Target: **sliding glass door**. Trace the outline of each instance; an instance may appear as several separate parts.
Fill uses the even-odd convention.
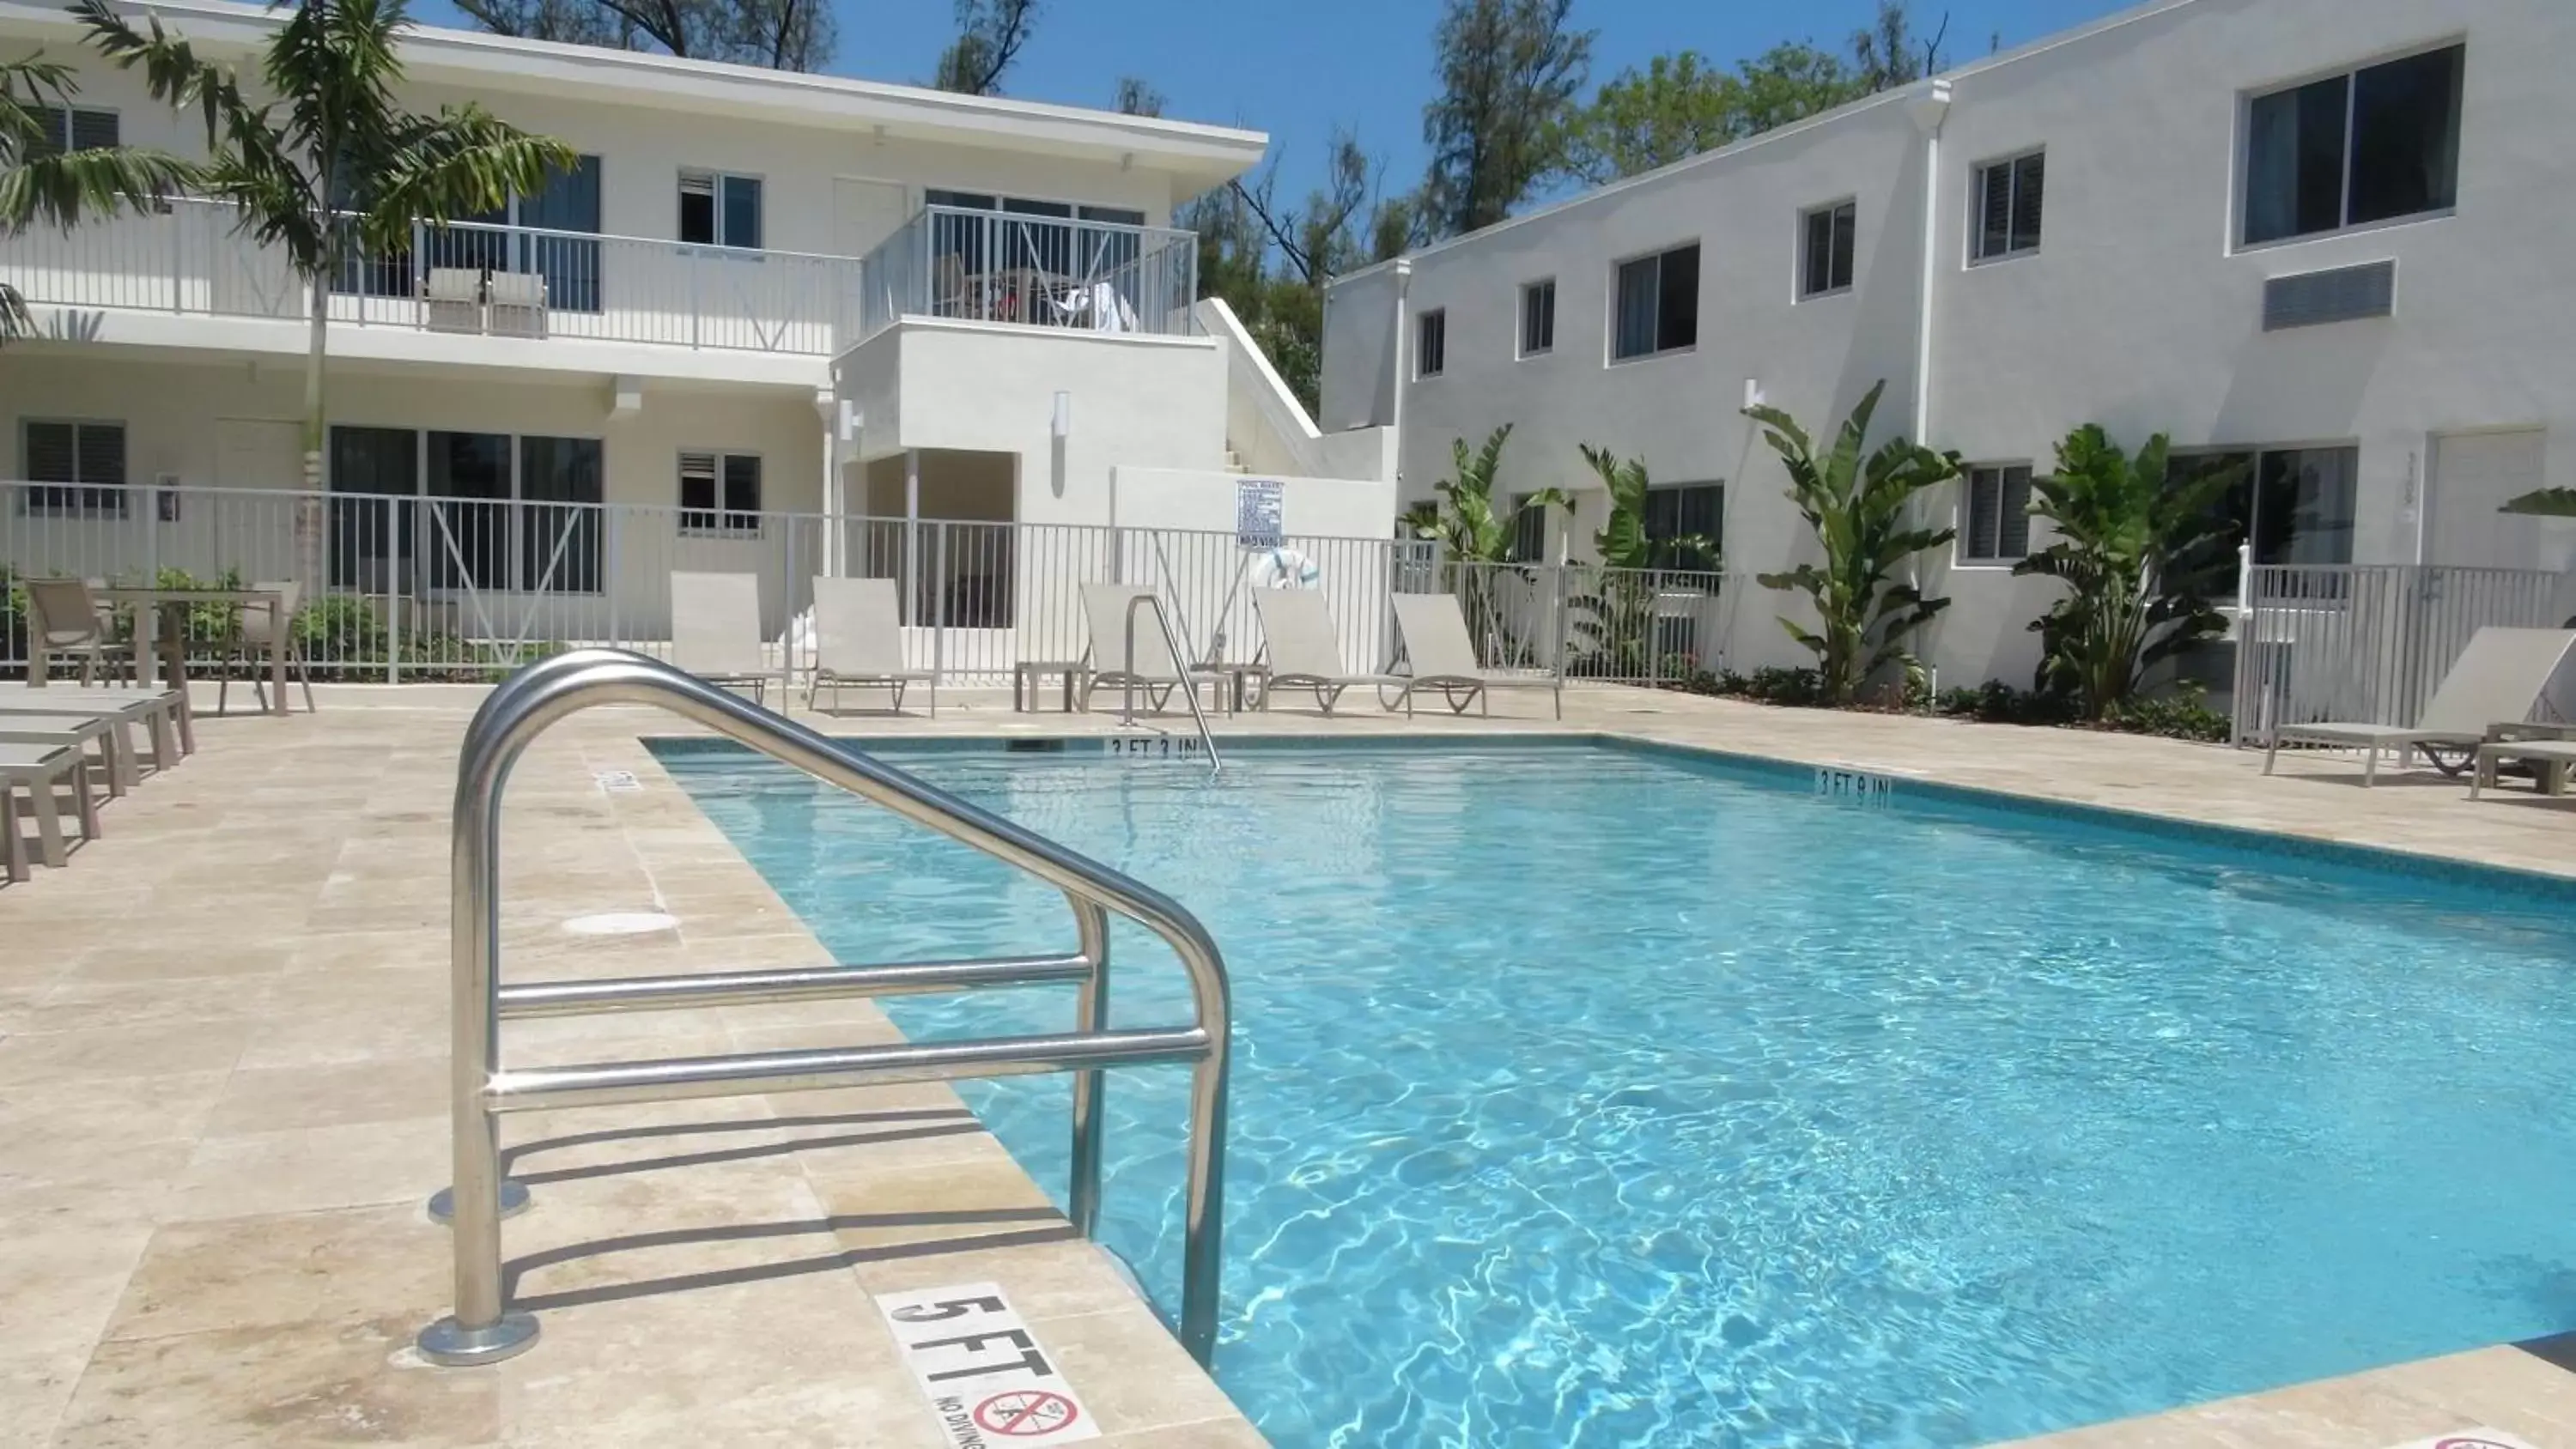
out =
[[[376,592],[409,592],[412,588],[499,593],[597,593],[603,585],[604,454],[599,439],[335,426],[332,437],[333,540],[331,568],[334,585]]]

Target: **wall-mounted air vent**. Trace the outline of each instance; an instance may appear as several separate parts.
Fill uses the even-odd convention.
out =
[[[2271,278],[2265,282],[2263,327],[2266,332],[2392,315],[2397,264],[2393,259],[2356,266]]]

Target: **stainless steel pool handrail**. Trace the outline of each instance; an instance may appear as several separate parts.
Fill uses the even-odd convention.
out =
[[[1184,1062],[1193,1064],[1179,1338],[1202,1365],[1211,1362],[1218,1319],[1230,992],[1221,953],[1200,922],[1170,897],[1007,820],[659,661],[622,651],[584,648],[528,666],[495,688],[468,725],[458,768],[451,849],[453,1179],[449,1193],[455,1274],[455,1310],[419,1334],[422,1357],[444,1366],[495,1362],[527,1349],[538,1334],[534,1316],[508,1307],[501,1254],[503,1195],[496,1117],[506,1111],[1059,1071],[1074,1072],[1070,1222],[1087,1238],[1098,1229],[1104,1144],[1103,1077],[1106,1067]],[[657,705],[1023,871],[1063,891],[1076,920],[1077,955],[546,983],[506,988],[499,983],[499,831],[501,798],[513,766],[534,737],[576,711],[608,703]],[[1080,981],[1075,1030],[1064,1034],[502,1070],[498,1027],[504,1018],[889,994],[1045,980]],[[1191,982],[1195,1020],[1186,1028],[1108,1031],[1109,914],[1116,911],[1171,944]]]
[[[1179,685],[1212,768],[1212,775],[1222,775],[1222,764],[1211,731],[1197,699],[1196,682],[1183,649],[1158,594],[1138,593],[1129,599],[1125,617],[1125,668],[1122,678],[1122,726],[1134,726],[1134,691],[1136,680],[1136,615],[1139,607],[1150,607],[1165,641],[1170,658],[1180,672]]]

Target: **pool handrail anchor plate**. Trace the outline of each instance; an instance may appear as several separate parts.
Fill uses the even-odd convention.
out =
[[[500,1221],[528,1204],[525,1186],[503,1176],[497,1126],[503,1112],[1051,1072],[1074,1074],[1069,1221],[1085,1238],[1096,1235],[1102,1188],[1105,1070],[1118,1066],[1187,1063],[1193,1067],[1179,1339],[1200,1364],[1211,1363],[1217,1331],[1231,995],[1221,954],[1202,924],[1176,901],[1120,872],[656,659],[597,647],[568,652],[521,669],[494,690],[468,725],[459,761],[451,843],[452,1180],[431,1204],[450,1226],[455,1268],[454,1312],[420,1331],[421,1358],[444,1367],[497,1362],[533,1345],[539,1322],[507,1304]],[[511,984],[500,982],[499,831],[501,798],[515,761],[537,735],[578,710],[609,703],[655,705],[1043,880],[1063,893],[1077,926],[1074,954]],[[1078,984],[1075,1029],[1066,1033],[504,1070],[499,1026],[508,1019],[967,990],[1038,982]],[[1192,984],[1193,1020],[1186,1028],[1107,1028],[1110,913],[1140,923],[1172,947]]]

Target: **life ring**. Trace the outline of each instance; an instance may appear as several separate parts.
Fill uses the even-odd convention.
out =
[[[1295,548],[1283,546],[1269,550],[1256,558],[1251,567],[1251,581],[1255,587],[1282,589],[1292,588],[1309,589],[1319,587],[1321,575],[1319,566],[1310,558]]]

